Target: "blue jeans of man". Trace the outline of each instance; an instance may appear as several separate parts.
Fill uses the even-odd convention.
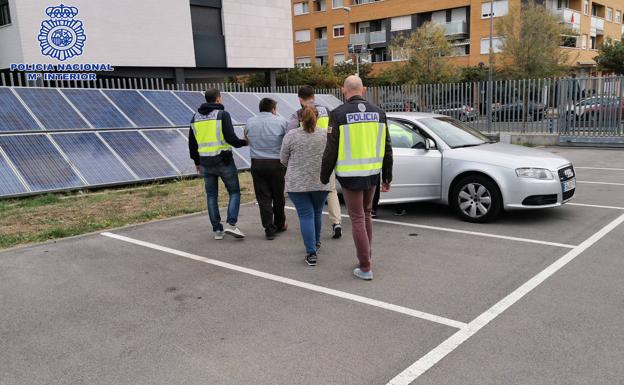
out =
[[[289,197],[295,206],[299,219],[301,233],[307,253],[317,253],[317,245],[320,241],[322,226],[322,212],[327,199],[328,191],[311,191],[309,192],[288,192]]]
[[[222,161],[216,163],[201,162],[201,173],[204,179],[207,199],[207,205],[210,221],[214,232],[219,231],[223,231],[223,227],[219,210],[218,197],[218,182],[219,178],[222,180],[229,194],[229,202],[227,212],[227,223],[231,225],[236,225],[239,213],[241,195],[237,168],[232,160],[227,164]]]

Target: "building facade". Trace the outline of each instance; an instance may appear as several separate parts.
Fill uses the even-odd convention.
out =
[[[359,54],[361,62],[371,62],[375,71],[401,59],[392,53],[390,47],[395,36],[402,33],[409,33],[428,21],[441,25],[454,48],[453,60],[460,66],[475,66],[487,63],[491,38],[495,53],[501,40],[495,33],[490,37],[490,10],[493,5],[494,21],[507,14],[523,0],[497,0],[492,3],[481,0],[292,0],[295,63],[299,66],[307,66],[314,62],[321,63],[337,64],[346,60],[356,60]],[[542,0],[541,3],[573,32],[562,37],[562,48],[570,51],[570,64],[574,65],[580,73],[589,73],[595,69],[594,57],[600,44],[608,37],[620,40],[624,32],[623,18],[624,0]]]
[[[110,0],[104,1],[80,0],[0,0],[0,71],[8,69],[12,63],[108,63],[116,68],[112,76],[129,77],[157,77],[174,80],[179,83],[204,79],[218,79],[224,76],[294,67],[290,0],[158,0]],[[70,57],[56,57],[46,50],[51,46],[61,51],[75,43],[76,39],[82,39],[80,53]],[[46,20],[65,20],[69,27],[59,31],[59,24],[49,23],[45,26]]]

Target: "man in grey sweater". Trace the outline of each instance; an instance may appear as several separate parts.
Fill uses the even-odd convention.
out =
[[[260,114],[249,119],[246,124],[245,133],[251,152],[251,170],[255,193],[259,207],[262,224],[265,231],[265,235],[268,240],[273,240],[277,234],[287,229],[285,213],[285,197],[284,193],[286,168],[280,163],[280,154],[283,138],[287,131],[288,121],[277,115],[277,102],[269,98],[263,98],[259,104]]]

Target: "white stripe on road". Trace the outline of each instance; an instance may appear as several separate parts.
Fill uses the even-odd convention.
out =
[[[401,226],[424,229],[447,232],[476,236],[501,239],[520,242],[537,244],[558,247],[571,249],[575,247],[574,245],[559,243],[523,238],[487,233],[464,230],[449,228],[432,226],[403,222],[377,219],[373,219],[373,222],[396,225]],[[294,210],[296,209],[294,207],[286,206],[287,209]],[[349,218],[347,214],[342,214],[341,217],[345,218]],[[324,214],[328,214],[326,211]]]
[[[573,168],[578,169],[583,169],[596,170],[600,170],[617,171],[624,171],[624,168],[608,168],[590,167],[584,167],[576,166]]]
[[[588,184],[608,185],[624,186],[624,183],[603,182],[593,181],[577,181],[577,183]]]
[[[247,268],[189,253],[156,244],[135,239],[104,231],[101,235],[129,243],[175,255],[246,274],[285,284],[336,297],[388,310],[459,329],[466,327],[466,323],[431,314],[373,299],[316,285],[307,283],[284,277]]]
[[[624,213],[616,219],[559,259],[479,316],[469,323],[467,328],[461,329],[391,380],[387,385],[407,385],[411,383],[436,364],[494,319],[570,262],[605,236],[619,225],[624,222]]]
[[[578,206],[585,207],[599,208],[615,210],[624,210],[624,207],[615,206],[595,205],[591,204],[575,203],[566,203],[566,205]]]

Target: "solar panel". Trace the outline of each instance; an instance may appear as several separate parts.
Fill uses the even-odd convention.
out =
[[[250,164],[251,162],[250,148],[247,146],[239,148],[235,149],[235,150],[239,156],[243,158],[246,162]],[[239,126],[235,126],[237,127],[234,127],[236,133],[239,138],[244,138],[244,127]]]
[[[221,93],[222,99],[225,110],[229,112],[232,118],[234,124],[246,124],[248,119],[255,115],[247,109],[237,100],[228,93]],[[258,106],[256,106],[256,109],[251,109],[251,111],[258,111]]]
[[[104,90],[107,96],[139,127],[166,127],[171,125],[155,108],[150,105],[148,101],[144,98],[135,90]]]
[[[94,127],[99,128],[119,128],[132,127],[132,125],[99,90],[77,89],[63,89],[61,91]]]
[[[0,155],[0,196],[5,195],[13,195],[28,192],[20,182],[18,178],[2,155]]]
[[[191,129],[181,129],[177,130],[180,131],[188,140],[189,134],[189,130]]]
[[[63,97],[57,89],[45,88],[15,88],[15,90],[24,101],[33,113],[47,130],[80,129],[90,128],[89,126]]]
[[[184,103],[169,91],[140,91],[141,93],[176,125],[181,126],[188,126],[193,116],[193,111]]]
[[[132,181],[137,180],[122,164],[97,136],[95,133],[64,133],[53,135],[53,138],[67,156],[72,164],[74,165],[90,185],[97,185],[108,184]]]
[[[174,91],[174,94],[184,101],[193,111],[197,111],[200,106],[206,102],[205,96],[201,92],[191,91]]]
[[[317,94],[316,97],[318,103],[327,107],[332,110],[343,104],[339,99],[332,95],[324,94]]]
[[[35,130],[40,130],[40,128],[30,114],[9,88],[0,87],[0,131],[12,131]]]
[[[154,149],[140,133],[136,131],[117,131],[113,132],[102,132],[101,135],[104,139],[135,173],[142,179],[148,179],[177,176],[178,174],[161,155],[157,153]]]
[[[246,170],[250,168],[250,165],[244,157],[240,155],[239,150],[241,149],[235,149],[233,153],[234,153],[234,161],[236,166],[238,170]]]
[[[259,105],[260,99],[255,94],[249,93],[233,92],[228,94],[232,96],[245,106],[250,110],[254,112],[259,111]]]
[[[278,94],[266,93],[260,93],[256,94],[259,98],[270,98],[274,100],[278,103],[277,107],[277,111],[279,115],[287,119],[289,119],[292,114],[296,111],[291,105],[281,98]]]
[[[298,110],[300,108],[301,108],[299,99],[297,95],[297,94],[278,93],[280,94],[277,94],[280,98],[286,102],[292,107]]]
[[[150,130],[143,132],[158,148],[180,171],[184,175],[192,175],[196,173],[194,162],[189,158],[188,140],[176,130]]]
[[[0,136],[0,145],[26,181],[33,191],[41,191],[70,188],[84,186],[80,179],[50,141],[46,135],[42,134],[34,134],[30,135]]]

